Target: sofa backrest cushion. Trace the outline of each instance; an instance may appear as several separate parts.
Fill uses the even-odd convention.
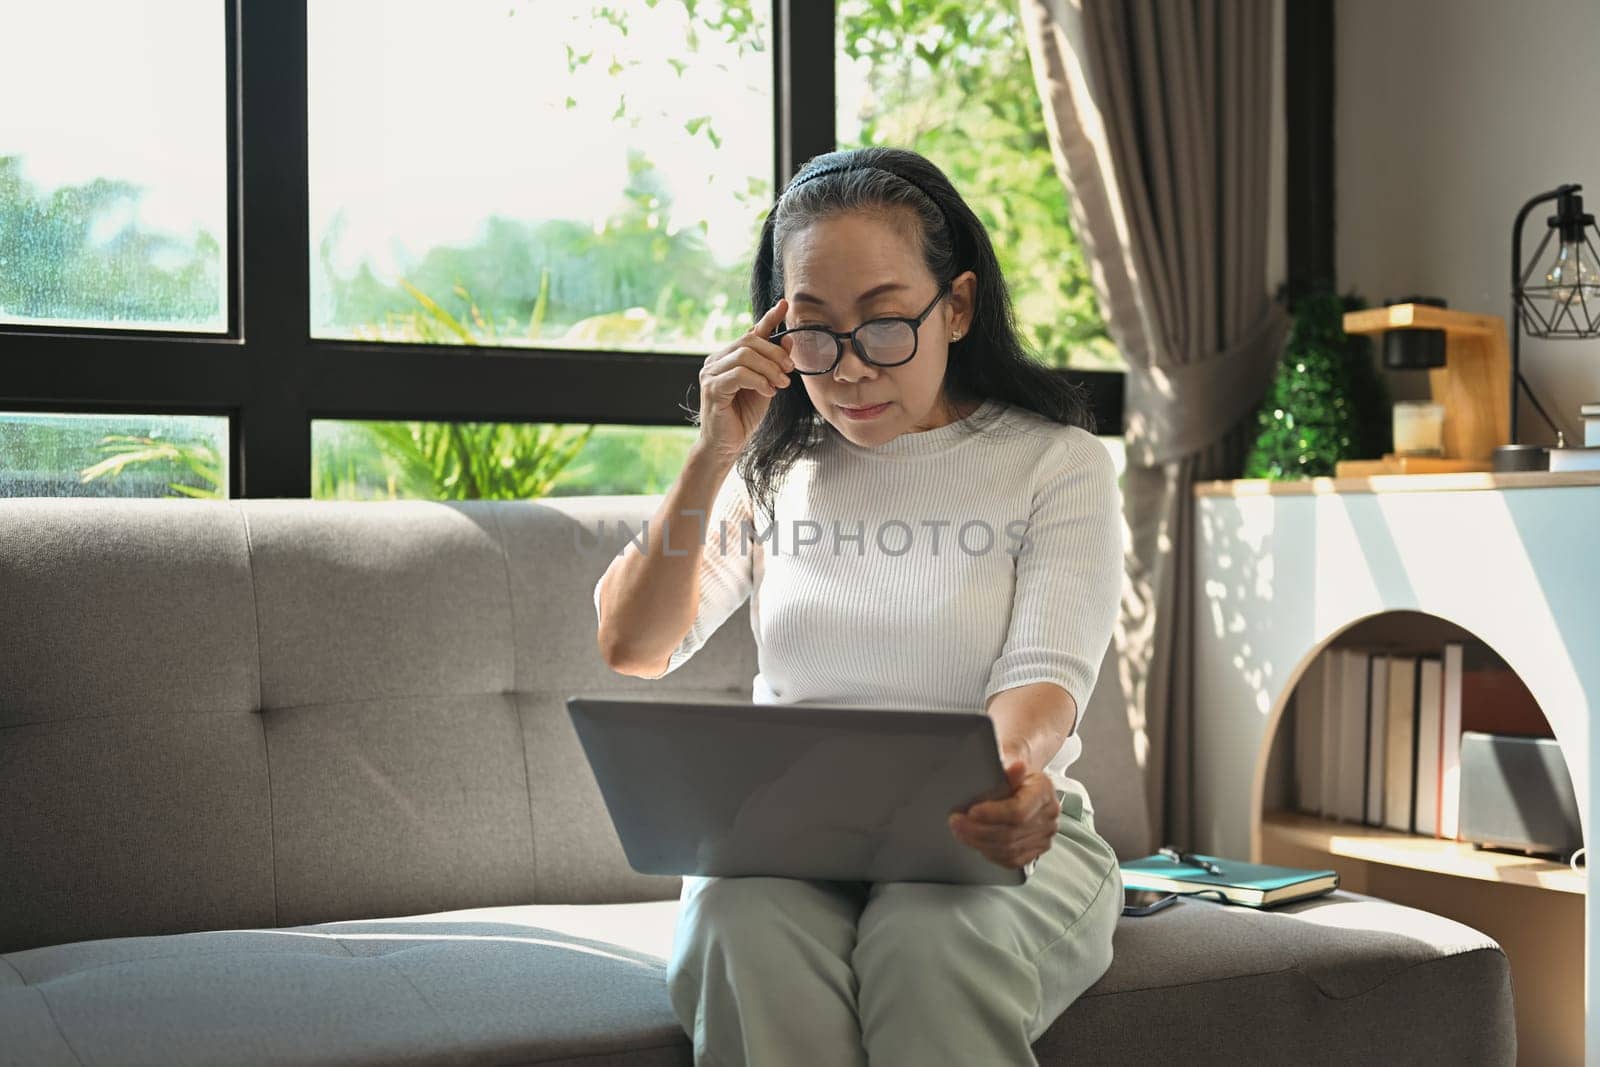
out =
[[[578,692],[748,698],[757,660],[747,614],[739,611],[684,667],[657,681],[614,674],[598,656],[592,590],[602,570],[660,504],[660,496],[556,498],[525,502],[152,501],[92,499],[0,501],[0,883],[0,952],[87,938],[391,916],[497,904],[605,902],[674,898],[681,881],[630,870],[566,712],[564,699]],[[1121,851],[1143,827],[1143,801],[1120,697],[1097,693],[1085,717],[1085,755],[1075,767],[1094,798],[1097,828]]]

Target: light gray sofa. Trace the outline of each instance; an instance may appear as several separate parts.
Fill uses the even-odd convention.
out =
[[[0,500],[0,1063],[37,1065],[276,1063],[537,1064],[689,1064],[692,1059],[663,987],[680,882],[629,870],[562,703],[573,692],[748,695],[755,649],[742,611],[682,669],[655,683],[612,674],[598,656],[591,591],[602,568],[660,499],[617,497],[502,504]],[[1508,961],[1492,940],[1452,921],[1348,892],[1270,913],[1187,901],[1149,918],[1121,920],[1112,968],[1036,1044],[1042,1063],[1513,1063],[1515,1047]],[[1105,684],[1084,715],[1085,755],[1075,769],[1093,794],[1098,828],[1125,858],[1150,851],[1130,732]]]

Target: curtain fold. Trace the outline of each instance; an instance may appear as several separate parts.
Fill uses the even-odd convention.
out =
[[[1160,842],[1195,848],[1194,739],[1200,710],[1194,706],[1192,648],[1195,616],[1193,486],[1197,481],[1237,475],[1253,435],[1250,420],[1274,373],[1288,323],[1268,280],[1275,0],[1019,0],[1054,163],[1070,192],[1074,225],[1090,266],[1109,332],[1128,364],[1125,402],[1127,575],[1117,632],[1118,678],[1146,780],[1153,834]]]

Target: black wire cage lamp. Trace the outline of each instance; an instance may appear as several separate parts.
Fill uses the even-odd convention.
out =
[[[1510,393],[1509,444],[1495,449],[1495,470],[1547,469],[1548,453],[1544,446],[1518,444],[1518,391],[1525,389],[1532,403],[1556,435],[1558,447],[1564,443],[1563,433],[1522,376],[1520,368],[1520,334],[1542,339],[1589,339],[1600,337],[1600,257],[1594,241],[1595,217],[1584,211],[1579,184],[1565,184],[1531,198],[1516,215],[1512,238],[1511,388]],[[1534,252],[1524,261],[1521,253],[1523,229],[1528,216],[1536,206],[1555,200],[1556,213],[1548,217],[1546,232]],[[1549,251],[1552,241],[1558,245],[1553,255]]]

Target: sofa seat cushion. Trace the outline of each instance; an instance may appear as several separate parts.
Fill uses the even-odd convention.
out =
[[[1034,1045],[1042,1064],[1145,1065],[1180,1055],[1188,1066],[1254,1063],[1515,1064],[1515,1028],[1509,963],[1496,942],[1473,928],[1438,915],[1353,892],[1338,890],[1317,898],[1263,910],[1187,898],[1147,917],[1123,917],[1115,933],[1112,967]]]
[[[689,1046],[670,1008],[664,978],[678,902],[671,900],[644,903],[491,907],[390,919],[76,942],[0,955],[0,1064],[56,1065],[147,1064],[475,1064],[690,1065]]]
[[[491,907],[390,919],[81,942],[0,955],[0,1064],[402,1063],[407,1064],[691,1064],[690,1047],[670,1009],[663,980],[679,903],[667,902]],[[1146,1064],[1180,1054],[1189,1063],[1422,1063],[1514,1063],[1515,1044],[1508,965],[1494,942],[1460,923],[1374,898],[1340,892],[1266,912],[1186,899],[1152,916],[1120,920],[1112,967],[1034,1044],[1041,1064]]]

